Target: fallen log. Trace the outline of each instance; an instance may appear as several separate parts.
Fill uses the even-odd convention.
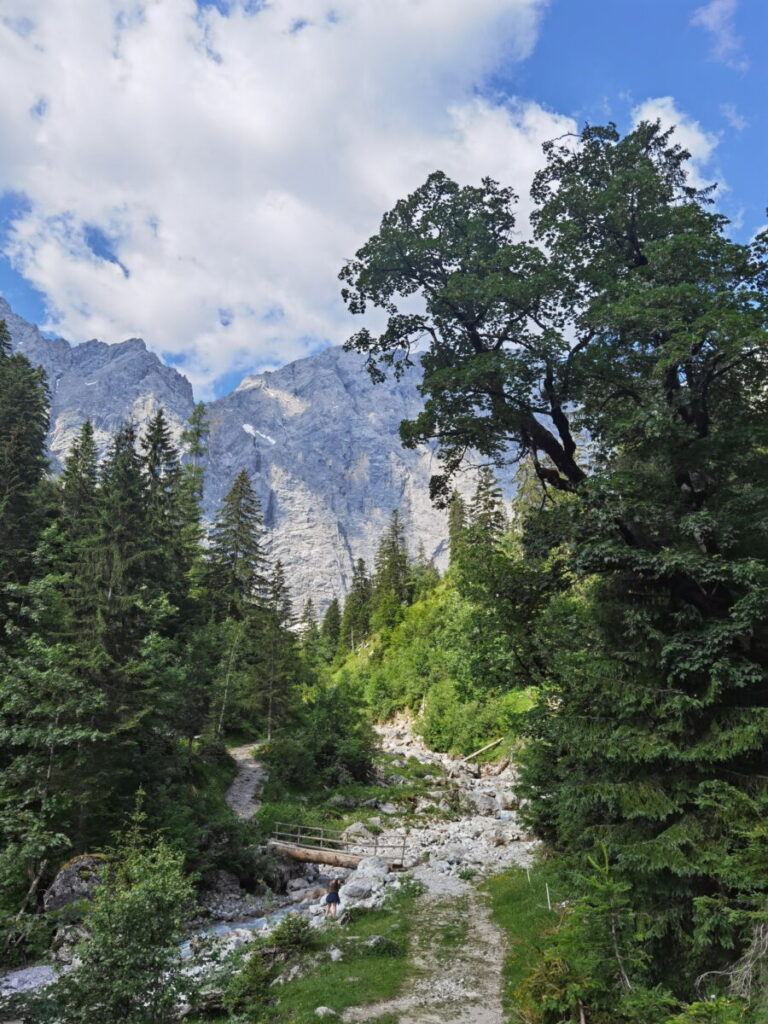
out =
[[[314,863],[326,864],[339,867],[354,868],[366,857],[372,853],[354,853],[317,847],[306,847],[271,839],[266,842],[268,847],[278,854],[296,860]],[[402,867],[401,861],[389,861],[389,870],[395,870]]]
[[[486,745],[463,758],[461,763],[465,763],[471,759],[500,744],[504,738],[502,737]]]
[[[267,846],[277,853],[295,860],[332,865],[333,866],[355,868],[363,858],[363,855],[350,853],[343,851],[321,848],[305,847],[273,840],[268,840]]]

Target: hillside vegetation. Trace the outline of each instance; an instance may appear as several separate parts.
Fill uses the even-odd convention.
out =
[[[81,967],[66,976],[48,1019],[64,1024],[167,1024],[188,986],[177,952],[202,873],[225,867],[254,890],[278,874],[257,848],[279,815],[316,822],[344,818],[341,808],[377,800],[374,719],[408,707],[430,745],[464,753],[504,735],[516,762],[515,814],[541,847],[529,893],[520,874],[487,883],[497,922],[511,937],[506,996],[511,1020],[531,1024],[764,1024],[768,1011],[768,231],[740,245],[688,171],[688,156],[658,124],[642,123],[623,138],[612,124],[549,143],[532,187],[531,237],[521,241],[513,191],[490,179],[463,187],[438,171],[384,215],[380,229],[341,270],[342,296],[354,316],[379,309],[381,334],[363,325],[347,346],[364,354],[374,381],[421,361],[423,410],[400,428],[404,445],[435,443],[441,461],[431,492],[450,517],[451,568],[442,580],[422,552],[411,552],[395,509],[372,567],[358,561],[346,601],[332,601],[319,622],[310,602],[296,621],[282,566],[270,563],[261,510],[247,473],[238,474],[206,537],[199,512],[206,423],[198,407],[178,450],[159,411],[141,437],[126,424],[99,465],[87,422],[56,480],[46,474],[47,391],[43,375],[0,338],[0,949],[7,964],[43,956],[59,923],[85,924]],[[222,800],[232,767],[225,744],[258,739],[271,774],[263,811],[251,822],[237,821]],[[207,1016],[253,1024],[270,1013],[273,945],[229,978],[226,999]],[[62,862],[87,851],[104,860],[104,885],[66,920],[45,911],[43,894]],[[408,968],[392,964],[385,991],[369,987],[394,1016]],[[469,459],[483,465],[468,503],[454,491],[454,478]],[[515,463],[514,507],[505,509],[493,474]],[[396,914],[386,922],[403,954],[410,926]],[[280,955],[293,956],[296,937],[287,925]],[[308,979],[296,987],[319,996],[321,983]]]

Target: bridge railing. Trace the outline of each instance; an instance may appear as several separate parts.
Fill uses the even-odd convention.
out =
[[[330,850],[364,856],[379,856],[393,864],[402,865],[405,857],[406,837],[395,839],[383,839],[377,836],[367,837],[345,835],[345,830],[281,822],[276,822],[272,836],[273,841],[308,849]]]

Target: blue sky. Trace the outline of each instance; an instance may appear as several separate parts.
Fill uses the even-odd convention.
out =
[[[373,232],[383,211],[437,167],[467,182],[489,173],[524,190],[539,160],[541,141],[584,123],[614,120],[625,130],[639,114],[676,121],[702,181],[721,180],[720,209],[734,221],[733,235],[746,240],[766,221],[768,3],[763,0],[495,0],[275,0],[268,5],[248,0],[86,0],[76,5],[55,5],[46,0],[5,0],[0,25],[0,129],[0,290],[19,314],[75,341],[97,336],[109,342],[137,335],[189,375],[200,395],[219,394],[251,371],[272,367],[341,340],[353,329],[338,299],[337,268]]]

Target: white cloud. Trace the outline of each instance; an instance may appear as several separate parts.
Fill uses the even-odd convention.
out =
[[[743,51],[743,40],[737,35],[734,24],[734,18],[739,0],[710,0],[705,4],[696,10],[691,19],[692,24],[703,28],[712,35],[714,44],[712,54],[713,58],[734,70],[747,71],[750,64]]]
[[[749,122],[737,109],[733,104],[721,104],[720,108],[720,112],[730,127],[737,131],[741,132],[749,126]]]
[[[642,121],[654,122],[659,120],[663,128],[674,128],[674,140],[691,154],[691,160],[688,166],[689,180],[693,186],[700,188],[711,184],[716,176],[710,165],[719,140],[716,134],[705,131],[698,121],[691,118],[678,108],[673,97],[668,96],[648,99],[633,109],[632,116],[635,125]],[[718,184],[721,191],[726,187],[721,178]]]
[[[438,167],[464,182],[492,174],[523,191],[541,159],[540,142],[574,128],[573,123],[530,102],[494,103],[477,91],[487,73],[532,51],[545,0],[338,0],[276,0],[253,14],[237,0],[224,18],[214,7],[200,11],[193,0],[86,0],[56,5],[47,0],[4,0],[0,34],[5,54],[0,66],[0,188],[25,192],[32,207],[16,224],[8,244],[18,267],[49,298],[52,327],[75,340],[97,336],[112,341],[139,333],[157,350],[178,358],[202,394],[222,372],[279,364],[304,354],[321,341],[340,342],[355,328],[338,300],[337,270],[376,228],[382,213]],[[96,257],[87,244],[86,227],[97,227],[109,240],[118,263]]]

